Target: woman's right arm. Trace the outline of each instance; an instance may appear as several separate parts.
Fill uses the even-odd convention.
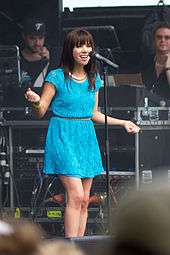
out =
[[[45,82],[43,87],[43,91],[42,92],[41,97],[33,91],[30,89],[27,90],[25,94],[25,96],[28,101],[33,103],[33,107],[34,111],[38,118],[42,118],[45,114],[48,109],[49,106],[56,92],[54,85],[50,83],[46,82]]]

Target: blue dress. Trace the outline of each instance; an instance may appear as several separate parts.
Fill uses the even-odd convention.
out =
[[[90,90],[88,88],[89,84],[87,79],[83,83],[79,83],[71,79],[65,80],[63,69],[59,68],[58,69],[51,71],[46,78],[46,81],[53,84],[56,89],[56,94],[51,103],[51,110],[54,116],[50,120],[46,140],[43,172],[47,174],[57,174],[81,178],[92,178],[98,175],[100,175],[103,170],[101,156],[93,122],[92,120],[66,119],[64,118],[91,118],[92,116],[95,103],[95,94],[101,86],[102,82],[98,74],[96,80],[96,89]]]

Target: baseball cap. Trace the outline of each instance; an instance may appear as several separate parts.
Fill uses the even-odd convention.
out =
[[[41,19],[31,18],[33,19],[29,19],[25,20],[24,24],[23,25],[23,34],[26,35],[45,36],[46,32],[46,29],[45,24]]]

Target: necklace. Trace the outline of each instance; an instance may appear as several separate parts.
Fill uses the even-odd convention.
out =
[[[69,76],[73,79],[77,81],[82,81],[86,79],[87,77],[86,73],[82,78],[77,77],[72,74],[70,73],[72,72],[69,72]]]

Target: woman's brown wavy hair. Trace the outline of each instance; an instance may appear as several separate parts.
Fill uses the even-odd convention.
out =
[[[61,57],[60,66],[61,67],[64,69],[64,74],[66,79],[68,79],[69,75],[70,74],[68,73],[73,71],[75,61],[73,57],[73,48],[76,46],[82,45],[86,44],[91,45],[93,51],[95,47],[92,35],[86,30],[82,28],[77,28],[68,33],[65,39],[64,43]],[[90,57],[90,59],[87,65],[85,66],[84,67],[85,72],[87,73],[87,77],[89,82],[89,89],[94,89],[95,87],[95,80],[97,72],[95,61],[93,61]]]

